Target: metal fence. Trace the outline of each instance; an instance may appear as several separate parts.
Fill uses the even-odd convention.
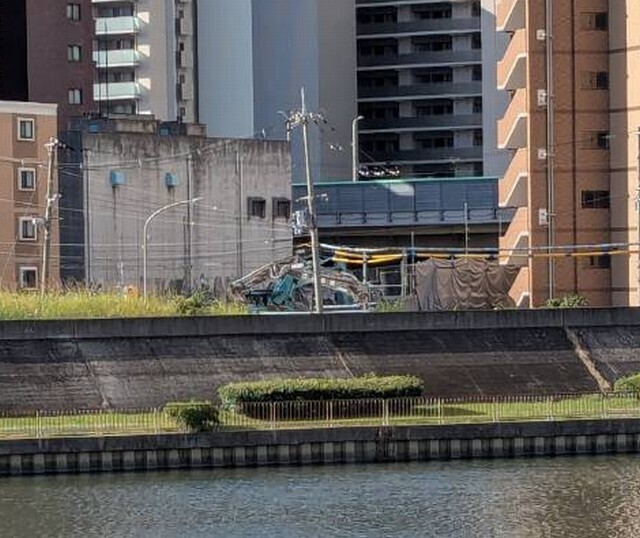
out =
[[[550,396],[526,396],[518,397],[445,399],[423,398],[281,402],[244,404],[220,410],[220,423],[218,430],[225,431],[374,426],[437,425],[622,418],[640,418],[640,394],[630,393],[564,394]],[[75,410],[59,412],[18,413],[0,412],[0,439],[33,439],[80,436],[147,435],[187,432],[176,421],[160,408],[118,410]]]

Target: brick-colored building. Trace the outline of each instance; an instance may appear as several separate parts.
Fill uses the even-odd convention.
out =
[[[93,83],[95,75],[95,66],[93,58],[94,23],[91,0],[0,0],[0,100],[28,101],[58,104],[59,131],[66,131],[69,117],[87,114],[96,110],[93,97]]]
[[[580,257],[544,257],[547,247],[608,244],[614,241],[627,242],[635,232],[637,215],[633,209],[637,148],[627,125],[634,103],[638,102],[637,77],[633,77],[633,47],[639,39],[631,29],[640,23],[640,3],[635,0],[496,0],[497,30],[509,33],[510,43],[498,67],[497,84],[511,93],[511,102],[498,127],[498,146],[512,151],[512,161],[500,183],[500,205],[519,207],[512,224],[500,241],[501,248],[544,255],[539,257],[517,256],[515,252],[504,261],[523,266],[511,292],[518,305],[540,306],[549,298],[576,293],[586,297],[593,306],[630,303],[636,287],[629,266],[637,263],[636,256],[609,256],[599,247]]]
[[[57,123],[56,105],[48,104],[0,101],[0,289],[36,289],[39,283],[42,255],[42,228],[37,219],[43,218],[46,200],[47,162],[47,151],[45,144],[56,135]],[[59,236],[57,219],[54,218],[52,227],[50,284],[55,285],[59,280]]]

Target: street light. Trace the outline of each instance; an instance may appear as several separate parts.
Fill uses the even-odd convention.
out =
[[[361,114],[353,119],[352,124],[352,181],[357,183],[359,176],[359,154],[358,131],[358,124],[360,120],[366,119]]]
[[[148,236],[147,231],[150,224],[155,218],[164,212],[179,206],[195,204],[203,198],[193,198],[193,199],[172,203],[160,208],[155,211],[146,219],[143,230],[143,243],[142,247],[143,251],[143,295],[146,300],[147,297],[147,250],[148,252],[147,246]]]

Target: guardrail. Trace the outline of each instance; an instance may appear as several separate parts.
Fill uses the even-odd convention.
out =
[[[640,418],[640,393],[598,393],[594,394],[565,394],[546,396],[441,399],[433,398],[417,398],[258,403],[244,404],[220,411],[220,431],[351,427],[471,424],[542,421],[587,420],[617,418]],[[58,412],[18,413],[0,412],[0,439],[40,439],[57,437],[151,435],[187,432],[160,408],[131,410],[77,410]]]

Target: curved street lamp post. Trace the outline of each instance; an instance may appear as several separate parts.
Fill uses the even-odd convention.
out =
[[[201,198],[193,198],[193,199],[172,203],[160,208],[155,211],[146,219],[143,230],[143,243],[142,247],[143,251],[143,296],[146,300],[148,295],[147,282],[147,273],[148,261],[147,257],[148,251],[148,235],[147,231],[150,224],[156,217],[165,212],[178,206],[195,204],[203,199]],[[188,223],[189,227],[192,223]]]

